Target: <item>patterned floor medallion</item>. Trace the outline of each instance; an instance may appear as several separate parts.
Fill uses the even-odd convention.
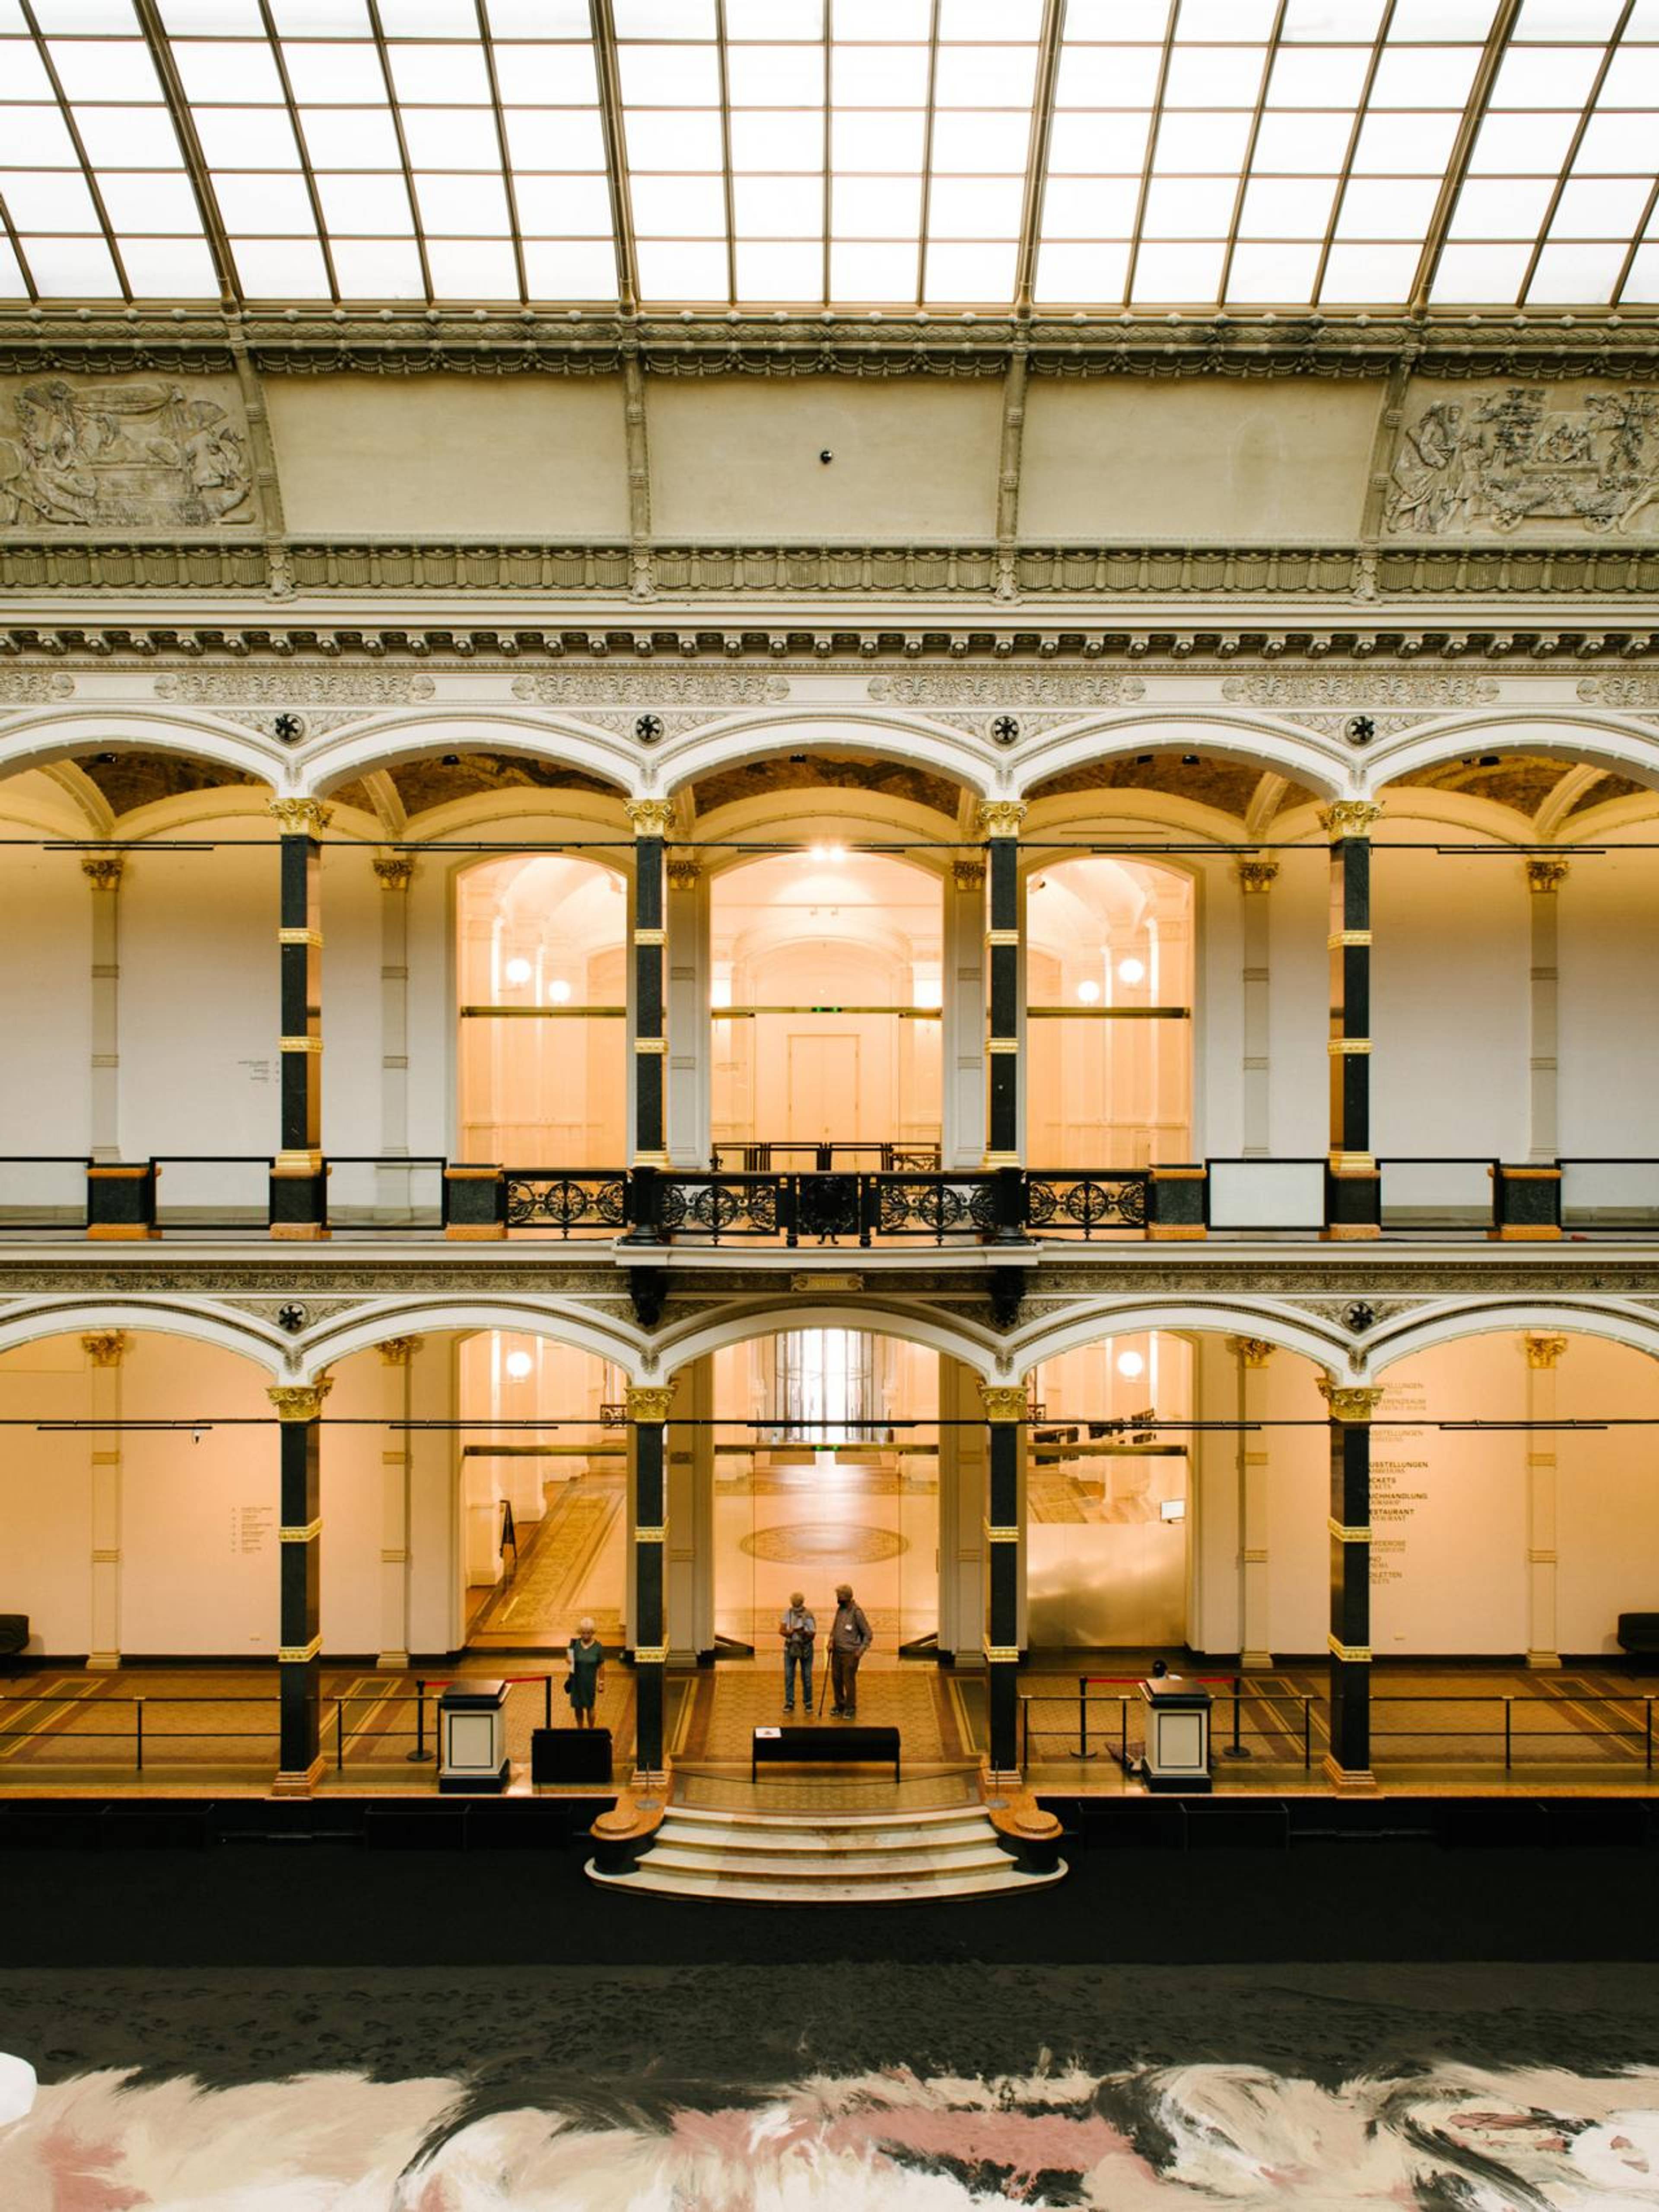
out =
[[[739,1540],[739,1548],[748,1556],[776,1563],[817,1565],[828,1560],[866,1565],[895,1559],[908,1549],[907,1540],[893,1530],[842,1522],[778,1524],[759,1529]]]

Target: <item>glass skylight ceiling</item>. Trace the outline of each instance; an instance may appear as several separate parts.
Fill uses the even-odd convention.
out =
[[[1586,307],[1659,301],[1659,0],[0,0],[0,299],[510,303],[1007,312],[1186,308]]]

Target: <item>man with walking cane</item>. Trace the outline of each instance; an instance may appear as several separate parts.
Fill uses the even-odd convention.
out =
[[[835,1700],[831,1717],[855,1719],[858,1665],[874,1638],[866,1615],[854,1601],[851,1586],[844,1583],[836,1587],[837,1608],[830,1634],[830,1660]]]

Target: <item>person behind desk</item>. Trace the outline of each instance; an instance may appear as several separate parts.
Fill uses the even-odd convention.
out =
[[[569,1673],[567,1680],[567,1693],[572,1705],[574,1723],[578,1729],[591,1729],[594,1727],[597,1697],[603,1692],[605,1649],[596,1637],[593,1619],[585,1616],[580,1622],[578,1634],[568,1646]]]
[[[829,1638],[834,1717],[855,1718],[858,1665],[874,1638],[866,1615],[854,1601],[852,1587],[844,1583],[836,1587],[837,1608]]]
[[[810,1718],[812,1705],[812,1673],[816,1627],[815,1616],[806,1608],[803,1592],[792,1593],[788,1607],[779,1621],[779,1632],[783,1644],[784,1676],[784,1712],[790,1715],[794,1710],[795,1675],[799,1668],[804,1705]]]

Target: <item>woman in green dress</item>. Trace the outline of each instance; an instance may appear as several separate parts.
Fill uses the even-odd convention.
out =
[[[605,1650],[596,1636],[593,1619],[585,1616],[580,1622],[578,1634],[568,1647],[569,1672],[568,1691],[577,1729],[594,1727],[597,1698],[603,1692]]]

